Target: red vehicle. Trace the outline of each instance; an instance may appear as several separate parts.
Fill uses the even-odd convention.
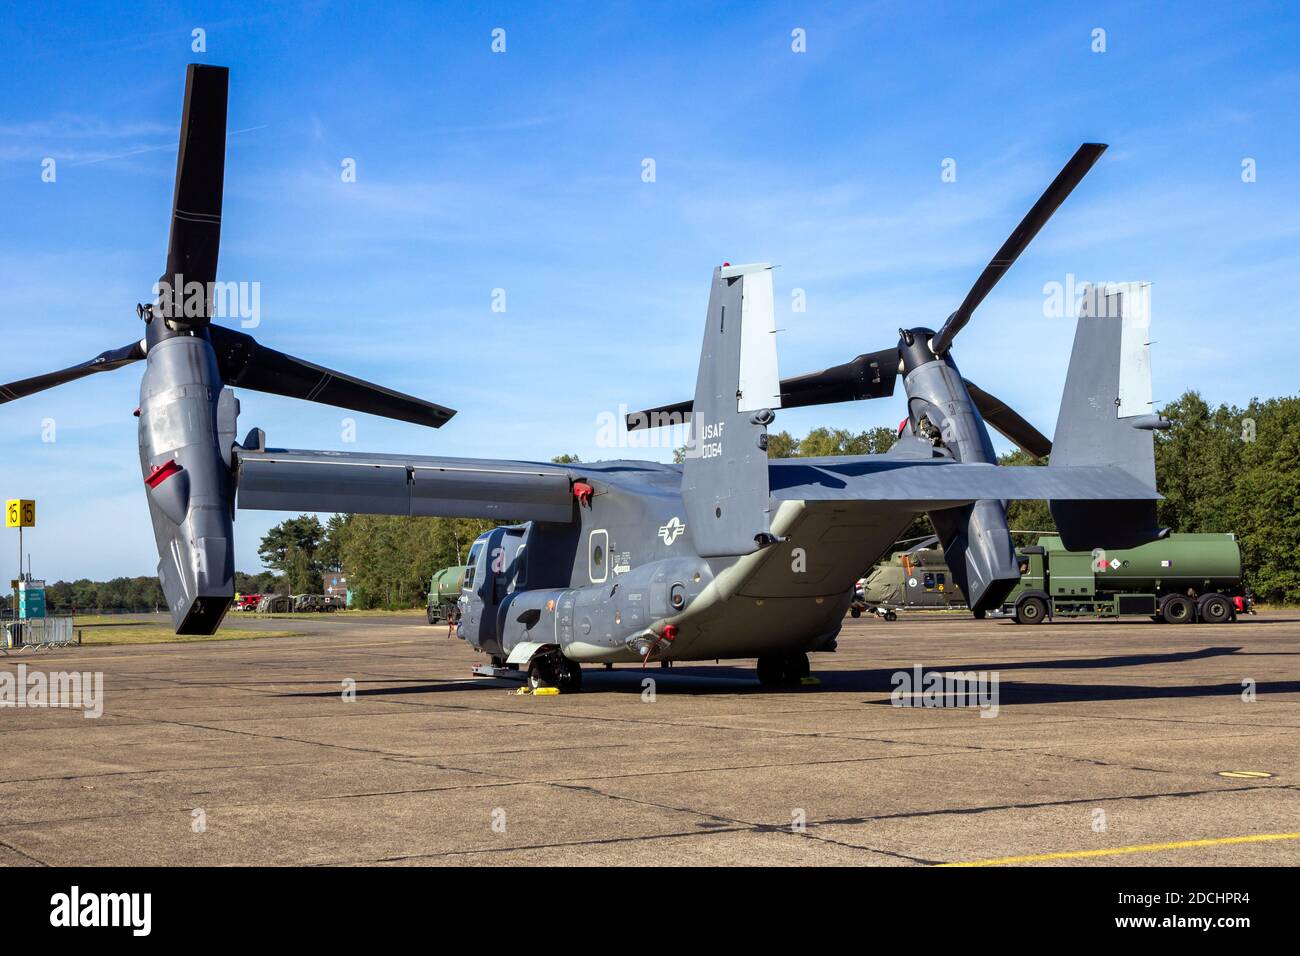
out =
[[[251,611],[256,610],[258,604],[262,598],[262,594],[241,594],[233,604],[233,609],[239,611]]]

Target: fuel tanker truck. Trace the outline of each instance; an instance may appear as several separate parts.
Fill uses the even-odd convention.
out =
[[[427,601],[427,619],[430,626],[445,621],[454,623],[459,595],[463,585],[466,566],[451,566],[436,572],[431,578]]]
[[[1253,613],[1242,582],[1240,552],[1233,534],[1192,533],[1176,534],[1131,549],[1087,552],[1066,551],[1057,537],[1040,537],[1037,545],[1018,548],[1021,581],[1004,602],[1001,612],[1021,624],[1038,624],[1048,617],[1149,615],[1155,620],[1172,624],[1223,623],[1234,620],[1238,613]]]

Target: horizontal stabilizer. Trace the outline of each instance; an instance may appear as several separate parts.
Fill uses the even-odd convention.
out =
[[[1019,500],[1157,500],[1157,492],[1120,468],[1100,466],[1046,467],[1032,466],[1000,466],[982,463],[960,463],[942,459],[909,460],[885,456],[775,459],[769,463],[769,480],[772,498],[782,500],[889,500],[945,503],[944,508],[984,499]]]

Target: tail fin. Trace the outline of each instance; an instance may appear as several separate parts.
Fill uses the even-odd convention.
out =
[[[1081,307],[1051,452],[1050,466],[1103,465],[1123,470],[1152,488],[1151,501],[1095,502],[1056,500],[1049,504],[1066,548],[1073,550],[1132,547],[1163,535],[1157,526],[1153,429],[1169,426],[1153,410],[1150,365],[1150,283],[1130,282],[1089,290]]]
[[[781,402],[775,338],[772,266],[765,264],[721,267],[715,270],[693,406],[691,437],[684,466],[682,487],[689,532],[701,557],[749,554],[770,541],[770,511],[767,446],[767,426]]]

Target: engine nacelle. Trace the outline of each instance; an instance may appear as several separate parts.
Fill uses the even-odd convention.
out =
[[[913,433],[948,450],[958,462],[996,464],[996,457],[985,423],[970,397],[962,377],[949,355],[938,356],[931,350],[932,331],[922,328],[901,331],[900,352],[903,359],[904,385],[908,398],[908,415]],[[946,563],[973,611],[982,612],[999,606],[1019,580],[1019,571],[1007,523],[1004,503],[996,500],[982,500],[960,508],[929,512],[929,517],[944,546]]]
[[[213,634],[228,610],[234,594],[233,525],[234,484],[229,456],[235,435],[238,404],[233,394],[223,388],[210,343],[200,336],[176,335],[151,343],[141,387],[139,435],[140,460],[159,557],[158,573],[177,634]]]

